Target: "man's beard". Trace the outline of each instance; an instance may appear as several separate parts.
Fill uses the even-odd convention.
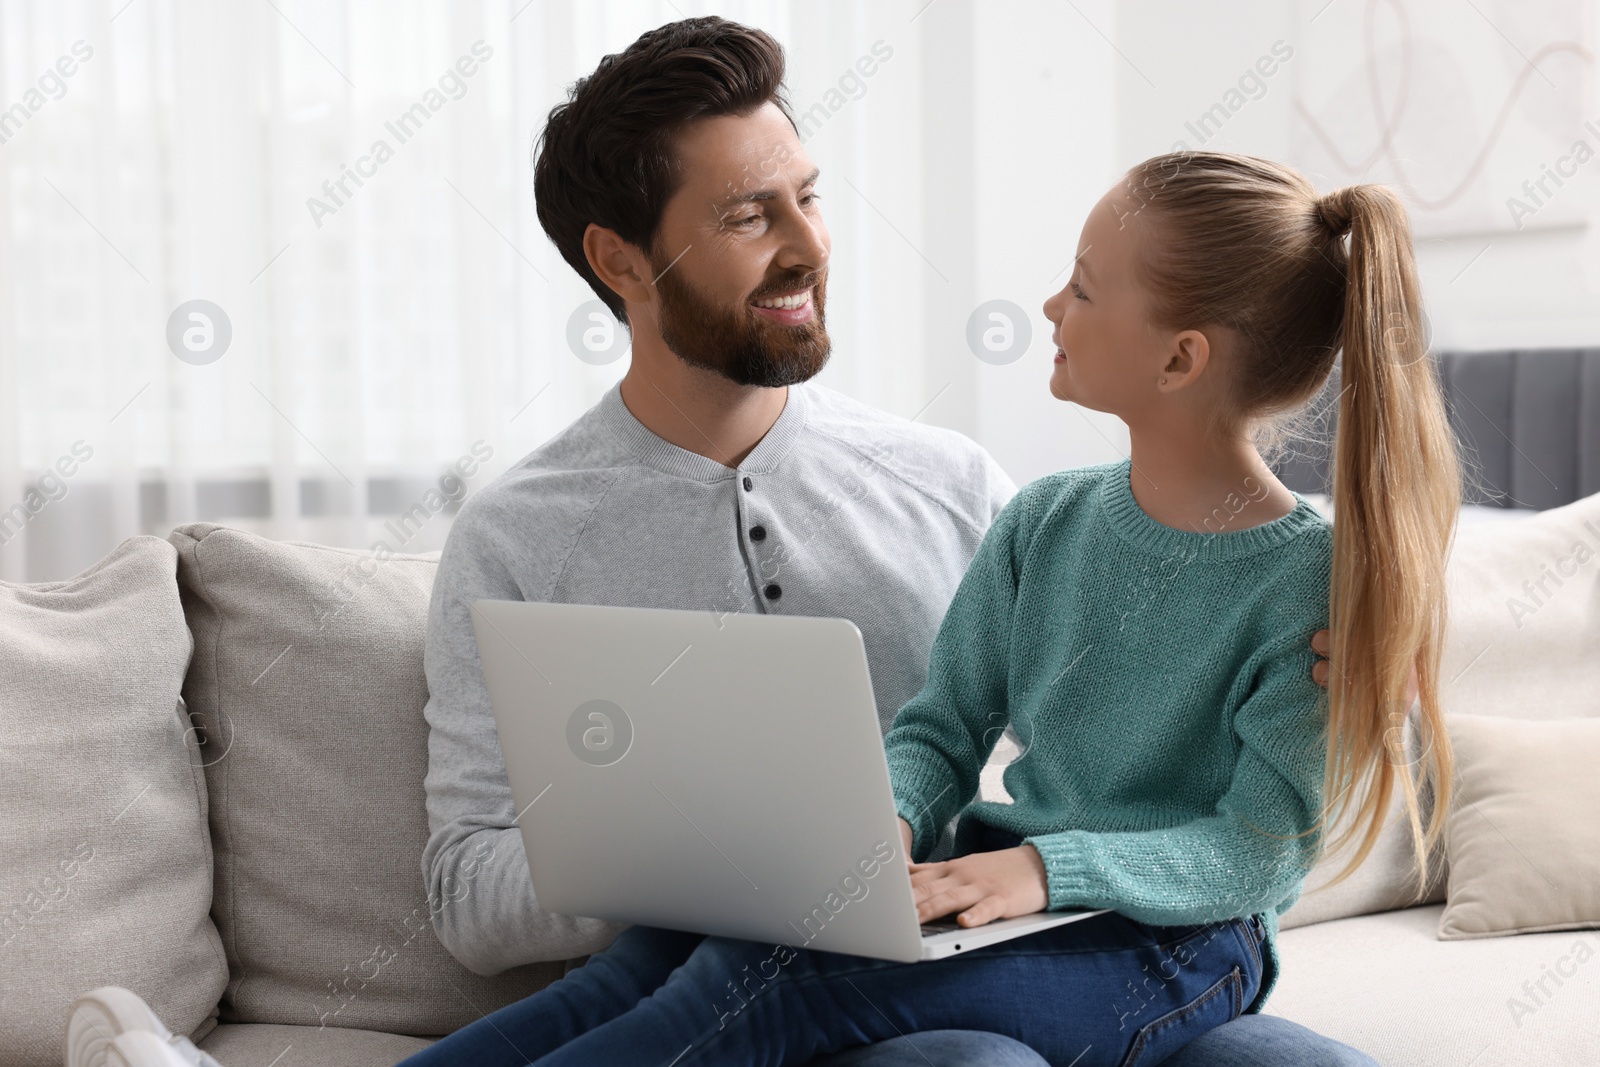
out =
[[[687,363],[719,374],[741,386],[780,387],[807,381],[824,367],[832,349],[824,321],[826,271],[789,273],[764,285],[749,300],[761,299],[810,287],[814,318],[799,326],[786,326],[770,320],[753,310],[747,303],[731,309],[718,306],[701,295],[680,274],[653,263],[659,275],[656,286],[660,295],[659,332],[668,348]]]

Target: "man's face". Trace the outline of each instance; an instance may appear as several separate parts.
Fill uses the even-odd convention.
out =
[[[716,372],[741,385],[775,387],[805,381],[823,369],[831,348],[824,321],[827,264],[831,243],[813,191],[818,173],[779,108],[769,103],[750,115],[716,117],[695,123],[677,138],[675,147],[682,183],[665,208],[651,257],[657,296],[657,328],[666,346],[687,362]]]

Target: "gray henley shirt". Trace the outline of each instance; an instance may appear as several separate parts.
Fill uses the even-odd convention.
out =
[[[536,901],[475,644],[469,606],[479,598],[842,617],[852,620],[863,634],[882,731],[923,685],[934,635],[983,534],[1016,487],[987,453],[963,435],[890,416],[818,385],[791,386],[780,418],[737,469],[663,441],[631,415],[614,386],[592,410],[466,501],[454,523],[441,558],[429,612],[425,664],[428,686],[429,768],[425,783],[430,835],[422,860],[438,937],[464,965],[487,976],[522,964],[583,956],[603,949],[626,925],[544,912]]]

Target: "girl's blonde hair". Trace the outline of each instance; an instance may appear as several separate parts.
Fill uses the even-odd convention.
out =
[[[1324,385],[1343,350],[1332,485],[1335,516],[1330,607],[1332,637],[1324,807],[1312,832],[1346,813],[1351,821],[1324,849],[1336,853],[1359,835],[1358,851],[1331,885],[1348,877],[1367,858],[1380,835],[1396,788],[1401,790],[1415,850],[1418,897],[1427,886],[1430,854],[1441,837],[1450,800],[1453,760],[1440,704],[1439,668],[1446,622],[1445,566],[1460,501],[1460,468],[1427,344],[1407,214],[1398,197],[1381,185],[1353,185],[1323,196],[1295,169],[1256,157],[1185,151],[1152,158],[1129,171],[1126,208],[1157,235],[1138,262],[1156,324],[1170,329],[1223,326],[1237,337],[1230,372],[1228,425],[1257,427],[1308,402]],[[1415,772],[1408,756],[1405,731],[1413,672],[1420,706],[1416,727],[1422,756]],[[1431,789],[1434,803],[1424,827],[1419,796]]]

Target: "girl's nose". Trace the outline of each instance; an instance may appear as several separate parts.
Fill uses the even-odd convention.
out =
[[[1043,310],[1045,317],[1054,323],[1059,324],[1060,320],[1058,313],[1059,308],[1061,304],[1061,297],[1062,293],[1059,292],[1046,299],[1043,305]]]

